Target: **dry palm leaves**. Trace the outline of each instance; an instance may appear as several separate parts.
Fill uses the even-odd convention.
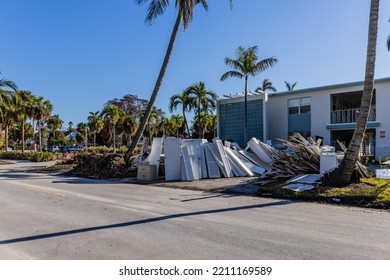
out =
[[[126,163],[122,155],[116,154],[107,154],[103,155],[93,154],[81,154],[75,157],[75,162],[77,165],[75,168],[66,173],[66,175],[85,177],[97,179],[117,178],[121,177],[125,177],[130,172],[129,167]]]
[[[296,133],[291,136],[289,140],[277,139],[279,141],[288,148],[286,152],[277,150],[270,146],[263,143],[262,146],[263,150],[273,159],[272,166],[272,170],[267,171],[261,178],[261,181],[268,182],[283,180],[302,174],[320,174],[320,141],[317,142],[310,138],[308,140],[299,134]],[[356,171],[363,177],[369,177],[366,167],[359,162],[356,162]],[[344,146],[340,145],[343,150],[346,149]]]

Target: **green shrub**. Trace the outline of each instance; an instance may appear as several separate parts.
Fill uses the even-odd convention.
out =
[[[42,162],[51,161],[57,159],[56,155],[55,153],[47,152],[33,152],[23,153],[19,151],[2,151],[4,152],[0,152],[0,158],[3,159],[24,160],[29,160],[35,162]]]
[[[57,159],[56,154],[51,152],[32,152],[30,156],[30,160],[34,162],[45,162],[55,160]]]

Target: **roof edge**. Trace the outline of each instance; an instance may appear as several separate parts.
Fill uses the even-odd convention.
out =
[[[354,86],[364,85],[364,81],[356,81],[358,82],[353,82],[323,86],[315,87],[297,90],[291,91],[282,92],[274,93],[269,93],[268,95],[269,97],[278,96],[289,95],[294,94],[305,93],[315,91],[327,90],[335,88],[342,88]],[[385,77],[387,78],[383,78],[375,79],[374,82],[375,84],[381,83],[390,82],[390,77]]]

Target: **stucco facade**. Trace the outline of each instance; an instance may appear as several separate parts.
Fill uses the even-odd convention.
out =
[[[353,133],[360,105],[360,101],[363,88],[363,82],[356,82],[343,84],[298,90],[291,92],[284,92],[272,94],[264,94],[263,100],[265,100],[263,108],[264,112],[264,127],[267,131],[263,135],[274,143],[276,143],[278,138],[287,139],[290,134],[294,132],[299,132],[306,136],[321,137],[324,144],[336,146],[336,139],[348,145]],[[375,80],[375,88],[372,109],[366,132],[366,136],[362,152],[367,155],[384,158],[390,156],[390,78],[384,78]],[[219,100],[218,107],[225,102],[243,102],[243,98],[231,98],[227,101]],[[221,127],[220,126],[221,116],[218,116],[218,131],[220,136]],[[248,119],[254,117],[248,114]]]

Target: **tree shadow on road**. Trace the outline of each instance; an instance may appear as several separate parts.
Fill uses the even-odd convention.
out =
[[[284,200],[282,201],[278,201],[266,203],[251,205],[218,209],[198,211],[196,212],[181,213],[151,218],[120,223],[84,228],[38,235],[23,237],[12,239],[4,240],[0,240],[0,245],[24,242],[43,239],[76,234],[108,229],[128,227],[138,225],[151,223],[164,221],[173,219],[178,218],[196,216],[213,214],[230,212],[253,209],[259,209],[267,207],[282,206],[297,203],[299,202],[291,201]]]

